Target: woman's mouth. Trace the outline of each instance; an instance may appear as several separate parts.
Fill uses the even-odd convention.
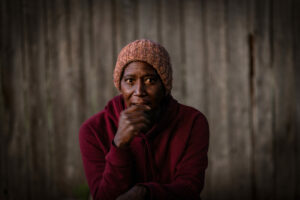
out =
[[[144,105],[151,106],[151,103],[147,101],[138,101],[136,102],[131,102],[131,105]]]

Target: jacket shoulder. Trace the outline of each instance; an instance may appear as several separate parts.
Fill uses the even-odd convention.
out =
[[[87,119],[81,124],[80,129],[84,128],[84,129],[88,128],[97,129],[101,123],[101,121],[103,121],[105,117],[104,118],[105,114],[105,111],[103,110],[93,115]]]

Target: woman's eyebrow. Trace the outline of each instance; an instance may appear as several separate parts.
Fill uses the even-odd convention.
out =
[[[122,77],[135,77],[135,75],[133,74],[127,74]]]
[[[153,73],[148,73],[144,75],[144,77],[147,76],[157,76],[157,74]]]

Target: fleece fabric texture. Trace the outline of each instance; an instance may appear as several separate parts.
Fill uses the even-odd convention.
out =
[[[208,123],[204,115],[196,109],[180,104],[170,96],[165,100],[164,105],[165,109],[162,115],[156,124],[146,133],[141,133],[133,139],[130,145],[127,149],[118,149],[112,143],[118,127],[118,122],[121,111],[126,108],[123,97],[120,95],[112,99],[107,105],[104,110],[91,117],[83,123],[80,129],[79,137],[81,153],[86,177],[94,200],[98,199],[107,200],[114,199],[136,185],[142,185],[148,188],[150,194],[149,199],[200,199],[200,193],[204,185],[205,170],[208,163],[207,156],[209,136],[209,130]]]

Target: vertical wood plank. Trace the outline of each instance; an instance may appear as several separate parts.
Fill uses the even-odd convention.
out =
[[[137,16],[138,22],[138,38],[143,38],[153,40],[153,41],[158,42],[158,34],[159,30],[158,29],[158,10],[159,12],[158,7],[159,5],[157,0],[139,0],[138,3],[138,18]]]
[[[66,59],[68,59],[69,64],[68,68],[69,71],[67,75],[69,80],[67,87],[69,88],[69,94],[65,97],[69,103],[69,115],[74,117],[68,122],[68,132],[69,138],[66,144],[67,155],[65,168],[68,182],[66,182],[64,187],[68,187],[68,195],[78,198],[74,192],[78,188],[83,187],[85,183],[85,176],[84,176],[80,153],[78,137],[78,131],[81,123],[89,116],[95,113],[96,105],[98,99],[97,86],[95,82],[97,74],[97,69],[94,65],[93,54],[92,32],[93,16],[91,1],[74,0],[70,1],[66,1],[66,32],[67,51],[68,51]]]
[[[86,118],[92,115],[100,109],[99,104],[102,104],[101,99],[99,96],[98,81],[98,76],[97,76],[99,68],[97,68],[95,64],[93,51],[94,47],[93,34],[93,15],[94,13],[92,7],[92,1],[86,1],[82,0],[77,4],[78,8],[76,11],[77,14],[80,13],[81,17],[80,21],[81,25],[79,34],[80,40],[79,39],[81,55],[80,60],[80,66],[82,74],[84,77],[85,94],[87,103],[86,108],[87,112],[86,113]],[[72,0],[71,3],[72,5]]]
[[[48,133],[45,129],[47,123],[46,102],[45,61],[46,52],[45,47],[45,24],[43,16],[43,6],[42,2],[29,1],[23,0],[23,26],[24,48],[22,49],[24,58],[24,63],[25,72],[24,76],[28,82],[24,99],[27,104],[28,122],[29,132],[28,138],[29,142],[27,159],[30,167],[30,171],[29,175],[30,181],[30,198],[35,199],[42,198],[50,185],[48,177],[49,177],[49,164],[48,137]],[[46,194],[48,196],[47,191]]]
[[[293,1],[293,40],[294,38],[293,47],[294,52],[293,54],[294,60],[293,58],[294,64],[293,62],[294,68],[294,81],[295,79],[293,90],[294,88],[295,96],[295,122],[296,126],[295,130],[296,142],[295,162],[296,176],[295,197],[295,199],[300,199],[300,170],[299,172],[300,166],[300,135],[299,137],[300,129],[300,89],[299,91],[300,83],[300,70],[299,66],[300,60],[300,41],[299,37],[300,33],[300,11],[299,13],[300,7],[300,2],[298,1]]]
[[[210,187],[213,189],[209,195],[210,199],[216,200],[221,199],[233,199],[231,188],[232,184],[230,173],[230,169],[231,165],[230,162],[228,122],[228,113],[230,112],[227,107],[228,103],[228,95],[227,84],[228,74],[226,58],[226,34],[225,29],[226,25],[225,20],[225,6],[223,1],[212,1],[206,0],[204,5],[205,11],[205,32],[206,38],[205,45],[207,48],[208,83],[208,120],[210,123],[210,162],[209,164],[211,173],[210,176]]]
[[[207,84],[206,83],[207,71],[205,63],[206,60],[205,55],[204,37],[203,18],[203,6],[201,1],[193,0],[184,2],[183,12],[184,20],[184,27],[185,61],[184,66],[186,70],[186,75],[185,79],[186,83],[186,103],[202,111],[206,111],[206,107],[203,105],[206,105],[206,88]]]
[[[231,0],[227,2],[226,21],[227,19],[226,45],[227,49],[226,53],[228,66],[227,67],[228,74],[227,75],[227,86],[228,93],[227,97],[228,105],[227,103],[228,113],[228,131],[230,140],[229,147],[230,145],[231,181],[232,181],[231,190],[234,199],[252,199],[251,186],[252,186],[251,173],[251,153],[252,149],[251,142],[251,133],[249,129],[250,125],[250,104],[249,71],[249,63],[247,17],[247,1]]]
[[[85,120],[89,113],[90,109],[88,111],[88,100],[86,88],[87,88],[86,83],[86,68],[85,70],[86,65],[83,58],[86,55],[84,47],[84,42],[90,42],[83,38],[86,33],[86,28],[88,28],[87,24],[84,28],[83,24],[84,12],[87,12],[86,8],[82,6],[83,2],[80,0],[73,1],[67,1],[67,5],[69,12],[67,16],[68,26],[67,28],[70,39],[69,50],[69,57],[70,67],[72,68],[71,72],[72,74],[73,94],[77,99],[77,103],[75,100],[74,111],[78,115],[79,121]],[[92,22],[87,22],[88,24]]]
[[[7,64],[8,60],[8,43],[7,45],[8,37],[8,30],[9,28],[7,16],[8,16],[7,1],[1,1],[0,4],[0,52],[2,52],[0,55],[0,132],[3,134],[0,134],[0,157],[1,161],[0,166],[0,176],[2,177],[2,181],[0,183],[0,187],[1,191],[0,196],[1,199],[8,199],[9,192],[8,189],[8,164],[7,145],[6,140],[8,132],[8,127],[9,129],[8,122],[9,124],[7,113],[8,106],[6,105],[5,90],[5,82],[7,82],[7,74],[5,68]]]
[[[45,32],[47,52],[45,67],[46,85],[47,101],[46,99],[47,105],[46,109],[47,115],[47,121],[48,139],[48,143],[47,145],[49,150],[48,155],[49,153],[49,170],[49,180],[54,184],[50,184],[48,188],[48,192],[49,198],[53,197],[53,198],[57,196],[56,172],[55,165],[56,165],[55,158],[55,150],[56,148],[55,143],[55,139],[54,118],[54,100],[55,96],[54,92],[55,90],[54,86],[56,74],[56,52],[55,48],[53,30],[55,22],[53,19],[54,13],[54,5],[52,1],[44,1],[44,7],[45,15],[44,13],[45,23]]]
[[[69,187],[68,196],[74,196],[74,194],[70,192],[80,185],[84,180],[82,164],[78,161],[80,158],[80,154],[78,146],[78,131],[79,125],[83,120],[86,117],[92,112],[90,108],[94,106],[89,99],[93,95],[91,90],[88,96],[86,79],[87,73],[91,67],[92,67],[90,62],[86,63],[85,60],[91,61],[87,54],[91,53],[90,44],[88,33],[90,30],[91,19],[88,17],[91,13],[88,9],[86,4],[90,1],[73,0],[71,1],[67,0],[65,5],[66,7],[66,30],[67,54],[65,59],[68,59],[69,67],[68,78],[70,82],[67,86],[69,90],[68,98],[69,104],[69,115],[74,117],[68,122],[68,133],[69,137],[66,143],[66,157],[64,169],[66,173],[65,177],[68,181],[61,187]],[[89,77],[92,83],[93,77]],[[85,26],[84,25],[84,20],[86,21]],[[90,64],[88,67],[87,64]]]
[[[52,180],[55,184],[50,186],[49,190],[55,197],[57,194],[57,186],[56,181],[57,171],[55,168],[56,164],[55,155],[55,150],[57,147],[55,144],[55,133],[56,131],[54,127],[54,117],[55,113],[54,109],[55,109],[54,99],[57,95],[55,93],[55,81],[57,69],[57,61],[55,41],[55,36],[54,34],[56,29],[55,24],[57,23],[53,20],[54,14],[54,10],[55,10],[53,1],[45,1],[46,16],[45,14],[46,20],[46,27],[47,31],[46,35],[47,37],[48,51],[46,63],[46,68],[47,84],[46,84],[48,96],[47,99],[47,111],[48,119],[47,128],[49,131],[49,139],[48,143],[49,149],[50,162],[49,166],[52,170],[51,176]],[[62,148],[62,154],[64,151]]]
[[[22,34],[18,33],[23,33],[22,18],[22,1],[13,2],[11,1],[6,1],[2,3],[4,11],[5,27],[0,31],[3,31],[3,37],[1,41],[5,48],[1,73],[2,73],[2,89],[4,108],[4,121],[0,123],[3,128],[4,132],[1,132],[3,145],[4,155],[5,160],[3,162],[6,174],[3,175],[4,187],[4,197],[8,199],[17,199],[21,197],[29,198],[27,191],[30,189],[29,182],[29,166],[26,158],[28,155],[28,146],[29,134],[27,126],[28,118],[25,112],[26,102],[24,102],[24,84],[26,84],[26,80],[24,78],[24,71],[22,67],[24,63],[22,52],[23,40]],[[16,183],[25,186],[19,188]]]
[[[184,66],[186,71],[186,75],[185,79],[186,83],[186,104],[194,107],[198,109],[202,112],[207,116],[208,112],[207,100],[208,96],[207,91],[208,72],[206,62],[207,64],[206,54],[205,37],[204,14],[203,1],[193,0],[188,1],[184,1],[182,9],[183,9],[184,23],[184,38],[185,60]],[[201,195],[204,199],[208,199],[211,191],[210,184],[210,165],[207,171],[206,169],[206,176],[204,189]]]
[[[116,54],[118,54],[123,47],[129,43],[137,39],[138,33],[138,22],[137,24],[138,16],[138,11],[137,13],[138,7],[137,0],[115,0],[115,16],[116,22],[115,20],[116,32]]]
[[[271,54],[270,31],[270,11],[271,13],[270,1],[253,1],[253,13],[251,21],[253,29],[251,30],[252,34],[249,38],[249,54],[251,59],[250,64],[252,68],[250,74],[250,88],[252,112],[252,117],[253,151],[253,192],[253,198],[260,200],[274,199],[274,170],[273,139],[273,80],[273,72],[271,66]]]
[[[273,44],[272,53],[275,82],[275,103],[274,107],[275,109],[274,131],[275,165],[275,199],[295,199],[296,170],[295,167],[295,126],[293,116],[295,110],[294,103],[295,94],[293,92],[294,73],[293,66],[293,54],[292,49],[293,45],[292,30],[292,0],[283,2],[281,1],[273,1],[272,16],[273,20],[272,29]]]
[[[185,66],[183,65],[184,61],[184,47],[182,43],[183,29],[181,22],[182,22],[182,18],[181,1],[177,0],[162,0],[161,3],[161,28],[162,44],[167,50],[169,52],[173,69],[173,84],[172,95],[180,102],[184,103],[185,99]]]
[[[98,106],[97,110],[103,109],[105,105],[116,93],[113,83],[113,71],[115,63],[114,56],[118,52],[114,52],[114,39],[115,41],[113,30],[114,23],[113,20],[113,15],[112,11],[113,9],[111,1],[105,0],[100,1],[93,1],[92,11],[93,15],[93,29],[92,37],[93,43],[93,55],[94,67],[98,69],[97,73],[95,74],[97,80],[96,85],[98,97],[97,98],[97,102]]]
[[[50,136],[49,140],[51,156],[51,164],[53,168],[52,179],[55,184],[54,184],[52,189],[54,196],[71,196],[72,187],[71,186],[72,177],[74,172],[73,168],[69,163],[66,156],[69,156],[68,147],[70,136],[70,130],[74,130],[74,127],[70,127],[71,122],[74,118],[70,119],[69,116],[71,116],[70,107],[72,95],[71,83],[72,77],[70,73],[71,69],[68,52],[69,48],[67,14],[68,14],[67,7],[67,1],[61,1],[47,1],[47,7],[49,51],[48,69],[47,73],[49,76],[49,101],[50,107],[48,111],[52,121],[51,120]],[[75,130],[72,134],[76,134]]]

